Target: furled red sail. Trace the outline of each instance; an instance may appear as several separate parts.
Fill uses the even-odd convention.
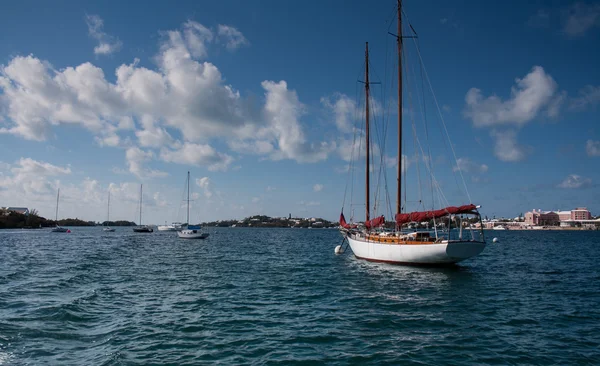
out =
[[[477,214],[476,206],[472,204],[457,207],[455,206],[450,206],[442,209],[430,211],[426,211],[407,213],[400,213],[396,214],[396,223],[400,225],[411,222],[417,222],[428,221],[435,218],[438,218],[453,214]]]
[[[365,222],[365,227],[368,229],[375,227],[382,226],[385,222],[384,216],[383,215],[381,216]]]
[[[340,215],[340,226],[341,226],[346,229],[356,228],[356,225],[351,225],[346,222],[343,212]]]

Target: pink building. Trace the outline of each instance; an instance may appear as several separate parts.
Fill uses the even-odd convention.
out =
[[[554,225],[558,225],[561,221],[558,213],[551,211],[543,211],[534,209],[532,212],[527,212],[525,215],[525,223],[528,225],[539,226],[543,226],[547,225],[549,226]]]
[[[574,210],[568,211],[544,211],[533,209],[532,212],[527,212],[525,215],[525,223],[528,225],[541,226],[548,225],[558,225],[562,222],[574,220],[576,221],[581,220],[591,220],[591,213],[584,207],[579,207]]]
[[[591,213],[584,207],[579,207],[574,210],[571,211],[571,215],[570,219],[573,220],[590,220],[591,218]]]

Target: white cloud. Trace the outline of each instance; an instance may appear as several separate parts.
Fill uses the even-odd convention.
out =
[[[323,161],[336,147],[335,142],[320,141],[315,143],[307,137],[300,122],[306,110],[294,90],[289,90],[286,82],[265,81],[261,84],[265,92],[265,105],[260,105],[250,99],[244,99],[234,87],[226,83],[218,68],[211,63],[197,61],[208,56],[207,44],[214,41],[215,36],[210,29],[194,21],[186,21],[179,30],[165,32],[156,61],[159,68],[152,70],[139,66],[139,59],[116,68],[116,80],[113,84],[106,79],[103,70],[89,63],[58,70],[34,56],[16,57],[0,69],[0,119],[3,123],[0,133],[9,133],[31,140],[42,141],[52,137],[53,126],[61,124],[81,125],[92,133],[97,144],[101,146],[125,148],[129,171],[139,176],[164,176],[163,172],[144,169],[141,164],[157,158],[167,161],[206,166],[213,170],[225,170],[234,159],[228,154],[216,152],[211,142],[221,139],[233,151],[264,156],[274,160],[289,159],[304,163]],[[93,16],[86,18],[97,36],[101,31],[101,19]],[[132,129],[136,137],[133,141],[120,135],[120,131]],[[228,34],[235,34],[229,27]]]
[[[234,50],[243,46],[248,46],[249,42],[244,36],[241,32],[234,27],[226,25],[218,24],[218,34],[220,41],[224,43],[229,50]]]
[[[167,162],[200,166],[207,166],[210,171],[225,171],[233,161],[232,157],[226,154],[220,153],[210,146],[210,145],[189,143],[185,143],[177,146],[175,150],[166,149],[162,149],[160,155],[161,159]]]
[[[321,97],[321,104],[333,112],[336,126],[341,132],[348,133],[353,131],[353,121],[359,118],[360,114],[357,109],[355,101],[350,98],[346,95],[341,93],[335,93],[329,97]]]
[[[315,184],[313,187],[313,191],[315,192],[319,192],[323,190],[324,186],[321,184]]]
[[[206,198],[210,198],[213,196],[212,187],[212,182],[209,177],[204,177],[196,179],[196,183],[199,187],[203,189],[204,194]]]
[[[592,157],[596,157],[600,156],[600,141],[588,140],[587,139],[586,146],[586,151],[587,155]]]
[[[261,85],[265,90],[266,103],[264,108],[265,116],[271,131],[274,135],[277,141],[279,150],[271,156],[274,160],[291,159],[301,163],[314,162],[325,160],[330,152],[334,150],[336,146],[335,142],[324,142],[316,143],[307,141],[299,122],[299,118],[304,112],[304,105],[300,102],[296,93],[294,90],[288,90],[286,81],[275,82],[271,81],[263,81]]]
[[[120,50],[122,46],[122,42],[117,38],[113,37],[109,35],[103,31],[103,20],[97,15],[86,15],[86,21],[88,28],[88,32],[91,37],[98,41],[98,45],[94,49],[94,53],[97,55],[107,55],[111,54]]]
[[[544,68],[536,66],[522,79],[516,79],[516,85],[511,88],[511,98],[504,101],[499,97],[495,95],[485,98],[480,90],[472,87],[467,93],[465,99],[466,103],[465,116],[471,119],[476,127],[484,127],[500,125],[523,125],[532,120],[544,109],[549,116],[554,116],[558,114],[558,105],[563,100],[557,92],[558,86],[551,76],[545,73]]]
[[[570,189],[575,189],[589,187],[593,181],[589,178],[585,178],[575,174],[572,174],[568,176],[558,185],[559,188]]]
[[[271,186],[267,186],[266,191],[268,192],[275,191],[276,189],[276,187]]]
[[[71,170],[69,166],[63,167],[57,166],[46,162],[38,161],[28,158],[22,158],[13,164],[4,164],[3,170],[11,174],[0,174],[0,190],[7,194],[4,200],[18,200],[18,197],[27,197],[34,202],[44,196],[51,193],[55,193],[60,181],[56,178],[71,174]],[[16,201],[14,205],[22,205]]]
[[[156,170],[149,169],[144,167],[144,164],[152,159],[154,155],[151,151],[145,151],[140,149],[136,147],[132,147],[126,150],[126,160],[128,167],[129,171],[133,174],[141,178],[145,178],[162,177],[168,176],[168,173]]]
[[[488,166],[485,164],[479,164],[474,162],[468,158],[457,158],[457,165],[453,167],[453,171],[460,171],[468,173],[484,173],[488,171]]]
[[[497,158],[503,161],[508,162],[515,162],[523,160],[526,156],[527,148],[519,145],[516,140],[516,135],[515,131],[509,130],[501,132],[493,130],[490,135],[496,139],[494,149],[494,153]]]
[[[582,110],[588,106],[594,106],[600,103],[600,86],[587,85],[578,91],[578,97],[571,99],[570,106],[571,109]]]
[[[261,199],[258,197],[253,197],[251,201],[253,202],[251,203],[258,203]]]
[[[567,35],[572,37],[581,36],[594,27],[600,26],[600,4],[588,4],[580,2],[577,2],[568,9],[568,15],[563,30]]]

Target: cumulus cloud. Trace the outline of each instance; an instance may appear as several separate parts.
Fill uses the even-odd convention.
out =
[[[512,125],[521,126],[534,119],[544,110],[548,116],[554,116],[558,114],[558,105],[563,101],[563,96],[558,92],[558,86],[552,77],[546,73],[542,67],[536,66],[523,79],[516,79],[516,86],[511,87],[511,97],[506,101],[495,95],[484,97],[480,89],[472,88],[468,91],[465,98],[466,106],[464,113],[466,117],[471,119],[475,127],[487,127],[501,125]]]
[[[341,93],[335,93],[331,96],[321,98],[321,104],[333,112],[335,123],[339,131],[347,133],[352,132],[353,128],[353,121],[358,118],[359,114],[355,101],[350,98],[346,95]]]
[[[133,174],[141,178],[146,178],[163,177],[168,176],[168,173],[162,171],[150,169],[147,168],[143,165],[152,159],[154,155],[151,151],[144,151],[137,147],[132,147],[126,150],[126,160],[128,167],[129,171]]]
[[[180,144],[175,150],[167,149],[162,149],[160,155],[161,159],[167,162],[200,166],[208,166],[208,169],[212,171],[223,171],[227,169],[233,160],[231,156],[218,152],[209,145],[189,143]]]
[[[230,50],[234,50],[243,46],[248,46],[249,42],[241,32],[234,27],[227,25],[218,24],[218,36],[220,41],[225,44],[226,48]]]
[[[305,113],[304,106],[299,100],[295,90],[289,90],[285,81],[276,82],[270,81],[263,81],[261,85],[265,91],[266,103],[264,109],[266,119],[269,126],[277,141],[279,151],[271,155],[274,160],[287,159],[291,159],[301,163],[314,162],[325,160],[328,156],[336,147],[335,142],[308,142],[299,122],[300,116]]]
[[[58,181],[53,179],[62,176],[71,174],[70,166],[62,167],[45,162],[36,160],[29,158],[22,158],[13,164],[6,164],[4,168],[11,173],[7,175],[0,175],[0,189],[4,190],[8,190],[13,193],[17,192],[34,197],[50,193],[55,191],[58,185]]]
[[[589,178],[585,178],[576,174],[572,174],[568,176],[557,186],[560,188],[568,189],[572,189],[585,188],[591,186],[592,180]]]
[[[301,123],[305,110],[295,91],[290,89],[285,81],[264,81],[261,85],[266,93],[264,105],[242,97],[239,91],[226,82],[219,69],[212,63],[200,60],[208,56],[207,44],[215,41],[215,34],[208,28],[194,21],[186,21],[180,29],[165,32],[156,59],[158,68],[154,70],[139,66],[139,60],[117,67],[115,82],[109,82],[101,69],[89,63],[57,70],[47,63],[33,56],[15,57],[5,66],[0,67],[0,133],[9,133],[31,140],[42,141],[52,137],[53,126],[64,124],[80,125],[90,131],[99,146],[126,148],[126,158],[130,172],[138,176],[164,176],[163,172],[144,168],[142,164],[148,164],[154,159],[208,167],[212,170],[225,170],[233,160],[229,154],[216,151],[212,144],[215,140],[223,140],[231,150],[245,154],[254,154],[276,160],[289,159],[304,163],[323,161],[336,147],[335,142],[313,141],[307,136]],[[239,35],[233,26],[220,27],[220,36],[228,36],[236,47],[241,45]],[[92,16],[87,18],[95,35],[101,35],[101,19]],[[136,138],[135,142],[121,135],[123,130],[132,130]]]
[[[212,187],[212,183],[209,177],[204,177],[196,179],[196,183],[199,187],[203,189],[203,192],[206,198],[211,198],[213,195]]]
[[[589,139],[591,140],[587,140],[586,145],[586,152],[588,156],[592,157],[596,157],[600,156],[600,141],[596,141]]]
[[[499,160],[507,162],[515,162],[523,160],[527,154],[528,148],[522,146],[517,143],[516,136],[516,132],[511,130],[503,131],[497,131],[495,130],[491,132],[491,136],[495,139],[494,154]]]
[[[107,55],[111,54],[120,50],[122,46],[122,43],[119,39],[109,35],[103,31],[104,24],[102,19],[97,15],[86,15],[86,24],[87,22],[89,36],[93,38],[98,41],[98,45],[94,49],[94,53],[97,55]]]

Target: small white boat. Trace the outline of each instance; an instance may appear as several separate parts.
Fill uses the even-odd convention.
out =
[[[107,225],[109,221],[110,223],[110,191],[109,189],[108,196],[107,215]],[[103,228],[103,232],[114,232],[115,230],[116,229],[109,227],[111,226],[107,226]]]
[[[140,226],[135,227],[134,226],[133,231],[137,233],[151,233],[153,232],[153,228],[149,226],[143,226],[141,225],[142,219],[142,205],[143,189],[143,185],[140,185],[140,211],[139,215],[140,219]]]
[[[179,238],[188,239],[203,239],[208,238],[209,234],[202,231],[200,226],[191,225],[187,224],[185,228],[182,228],[176,232]],[[190,173],[188,170],[187,177],[187,221],[189,224],[189,201],[190,203],[189,195],[189,191]]]
[[[59,203],[60,189],[58,189],[57,194],[57,201],[56,206],[55,221],[57,222],[56,227],[51,230],[51,232],[60,233],[68,233],[72,232],[68,229],[66,228],[64,228],[58,225],[58,209]]]
[[[161,225],[157,226],[158,231],[177,231],[177,228],[173,225],[167,225],[165,222],[165,225]]]
[[[493,229],[494,230],[507,230],[505,226],[501,225],[496,225],[498,226],[494,226]]]

